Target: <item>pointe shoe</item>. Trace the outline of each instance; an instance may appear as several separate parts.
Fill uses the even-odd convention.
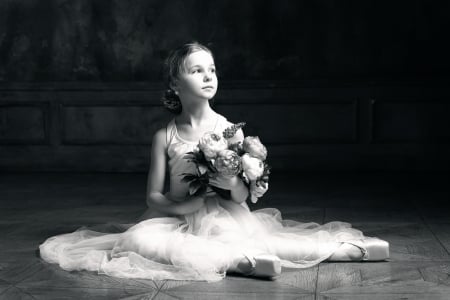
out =
[[[274,279],[281,274],[281,261],[277,256],[269,254],[262,254],[254,256],[244,255],[247,258],[251,265],[250,271],[242,272],[244,275],[258,277]]]
[[[361,240],[353,240],[345,241],[345,243],[351,244],[359,248],[363,254],[361,261],[380,261],[385,260],[389,258],[389,242],[373,237],[366,237]]]

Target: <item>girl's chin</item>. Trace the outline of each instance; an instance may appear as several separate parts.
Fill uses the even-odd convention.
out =
[[[203,89],[202,94],[206,95],[210,95],[214,96],[216,94],[216,90],[204,90]]]
[[[217,94],[214,92],[212,93],[203,93],[202,97],[203,97],[209,100],[210,99],[211,99]]]
[[[199,99],[209,100],[213,98],[217,94],[214,92],[212,93],[199,93],[191,94],[190,98],[191,97]]]

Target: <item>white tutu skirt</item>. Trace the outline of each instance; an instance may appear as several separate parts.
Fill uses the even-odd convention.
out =
[[[321,225],[314,223],[305,223],[289,220],[282,220],[280,212],[272,207],[251,212],[246,208],[236,203],[216,197],[206,198],[204,207],[195,213],[179,217],[152,218],[133,225],[115,226],[123,232],[110,233],[111,224],[95,230],[82,228],[74,232],[51,237],[40,245],[40,255],[46,262],[59,264],[64,270],[87,270],[122,278],[144,278],[156,280],[172,279],[177,280],[195,280],[218,281],[224,277],[228,268],[244,254],[253,255],[264,253],[275,254],[281,259],[283,267],[296,268],[307,268],[327,259],[344,241],[364,238],[362,232],[351,227],[350,223],[340,222],[332,222]]]

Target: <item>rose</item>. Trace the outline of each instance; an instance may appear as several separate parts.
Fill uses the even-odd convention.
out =
[[[219,174],[226,176],[234,176],[238,174],[240,172],[241,168],[241,163],[239,155],[235,152],[231,150],[222,150],[217,153],[217,156],[214,162],[214,166],[217,170]]]
[[[199,141],[198,148],[202,151],[208,161],[216,157],[219,151],[227,149],[228,144],[227,143],[226,139],[219,135],[215,133],[211,132],[207,132],[201,137]]]
[[[246,153],[241,158],[242,168],[244,172],[246,177],[251,181],[256,180],[263,174],[264,170],[264,163],[258,158],[253,157]]]
[[[243,147],[244,151],[248,153],[253,157],[258,158],[262,161],[266,160],[267,155],[267,151],[266,147],[262,144],[258,136],[249,136],[244,139],[243,143]]]

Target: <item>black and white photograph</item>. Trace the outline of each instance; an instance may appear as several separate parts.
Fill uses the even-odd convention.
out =
[[[249,0],[0,0],[0,299],[148,299],[293,299],[316,300],[359,299],[450,299],[450,61],[450,2],[425,1]]]

